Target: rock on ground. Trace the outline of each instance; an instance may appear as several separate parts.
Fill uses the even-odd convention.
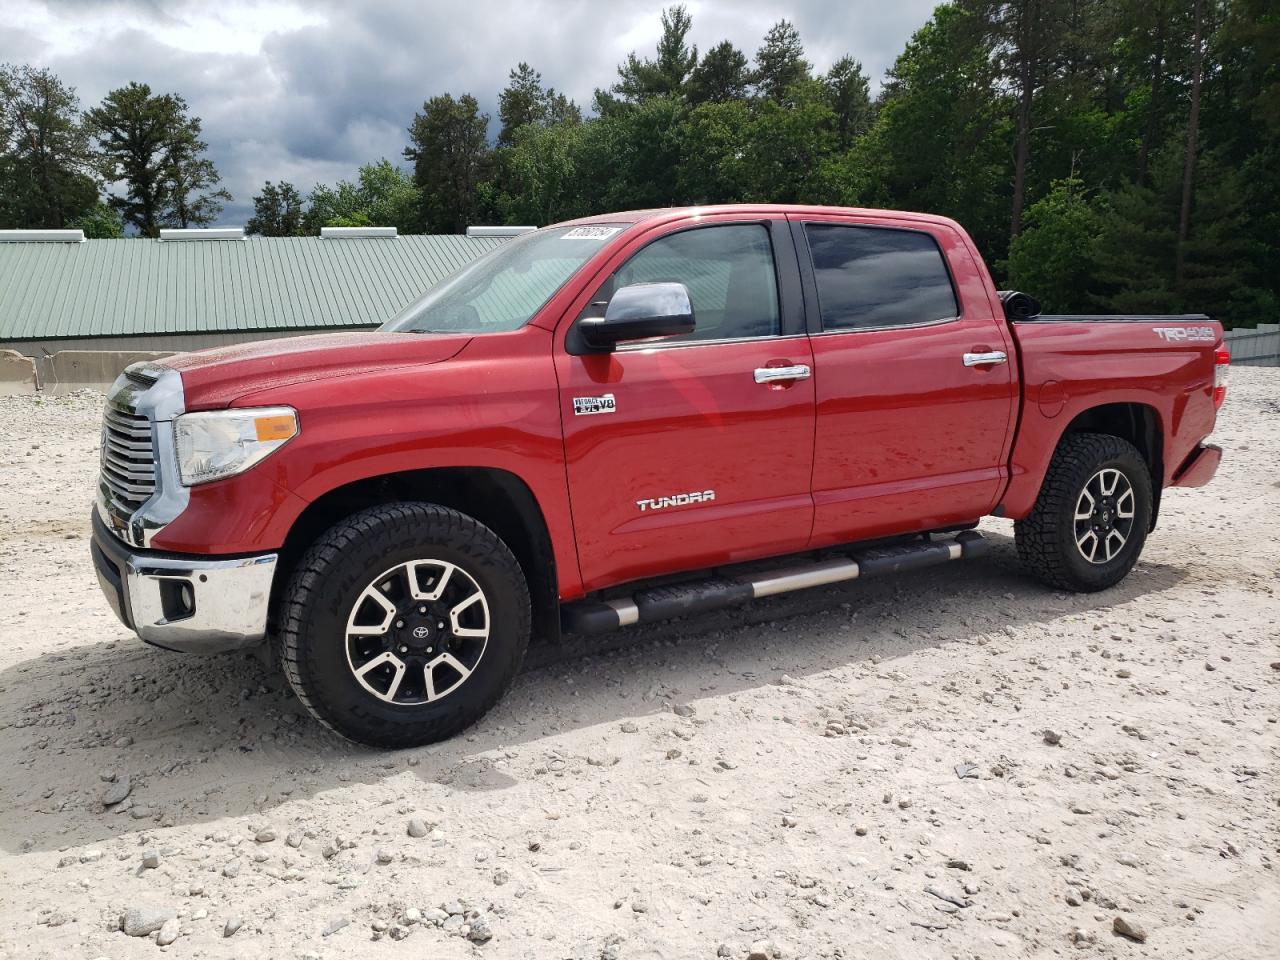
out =
[[[173,907],[147,904],[141,904],[127,908],[122,921],[122,930],[127,937],[143,937],[161,929],[165,924],[176,920],[176,911]]]

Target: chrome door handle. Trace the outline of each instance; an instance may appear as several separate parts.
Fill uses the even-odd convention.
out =
[[[769,383],[778,381],[808,379],[811,374],[810,366],[802,364],[788,366],[755,368],[754,373],[754,379],[757,384]]]
[[[966,367],[1000,364],[1007,362],[1007,354],[1003,351],[993,351],[985,353],[965,353],[963,356],[963,362]]]

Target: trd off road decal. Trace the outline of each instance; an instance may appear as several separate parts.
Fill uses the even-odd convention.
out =
[[[1152,327],[1154,333],[1166,342],[1216,342],[1216,336],[1213,328],[1205,326],[1194,326],[1190,327]]]
[[[715,500],[715,491],[710,489],[705,491],[697,491],[650,499],[637,500],[636,505],[641,512],[657,510],[675,506],[681,506],[711,502]]]
[[[573,397],[574,414],[579,416],[584,415],[604,414],[616,412],[616,401],[614,395],[611,393],[596,397]]]

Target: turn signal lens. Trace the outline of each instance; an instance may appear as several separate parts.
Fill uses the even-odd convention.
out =
[[[1230,351],[1223,347],[1219,347],[1215,352],[1215,372],[1213,398],[1215,409],[1220,409],[1225,401],[1228,379],[1230,359]]]
[[[297,429],[296,418],[292,415],[277,415],[273,416],[262,416],[255,418],[254,423],[257,441],[280,441],[290,439],[295,435]]]

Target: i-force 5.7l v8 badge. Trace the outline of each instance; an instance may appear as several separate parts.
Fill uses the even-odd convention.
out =
[[[611,393],[596,397],[573,397],[574,415],[582,415],[604,414],[616,412],[616,402],[614,394]]]

